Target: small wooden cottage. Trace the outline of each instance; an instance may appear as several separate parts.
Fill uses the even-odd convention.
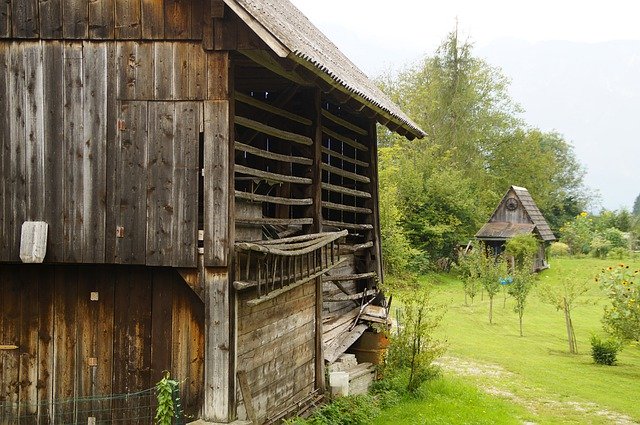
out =
[[[533,263],[533,270],[537,271],[548,268],[546,249],[547,244],[555,240],[554,234],[526,188],[515,186],[511,186],[486,224],[477,232],[476,237],[492,249],[495,254],[499,254],[504,251],[505,242],[512,237],[523,234],[533,234],[539,241],[539,248]]]
[[[131,395],[154,386],[167,370],[180,384],[182,407],[190,417],[219,422],[248,418],[257,423],[271,422],[312,401],[324,390],[324,365],[348,347],[378,314],[365,308],[378,302],[376,285],[381,276],[377,186],[376,122],[413,140],[424,133],[287,0],[14,0],[0,3],[0,423],[151,423],[154,402]]]

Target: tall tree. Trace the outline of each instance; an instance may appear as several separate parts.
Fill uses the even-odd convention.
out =
[[[632,212],[634,216],[640,216],[640,193],[636,198],[633,207]]]

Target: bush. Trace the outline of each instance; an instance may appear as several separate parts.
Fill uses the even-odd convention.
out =
[[[622,247],[615,247],[610,250],[607,256],[607,258],[611,259],[622,260],[630,257],[631,256],[631,252],[627,249]]]
[[[594,335],[591,338],[591,349],[592,357],[595,363],[603,365],[615,365],[617,362],[617,354],[620,349],[620,343],[611,339],[603,340]]]
[[[596,277],[596,281],[599,281],[601,287],[605,292],[612,304],[605,307],[603,321],[606,332],[615,336],[619,341],[640,342],[640,280],[640,270],[636,270],[630,269],[628,264],[621,263],[616,267],[611,266],[604,270]]]
[[[549,253],[551,257],[561,257],[568,256],[569,254],[569,246],[565,243],[559,242],[555,242],[550,245]]]

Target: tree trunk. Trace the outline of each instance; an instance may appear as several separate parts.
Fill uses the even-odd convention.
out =
[[[492,318],[493,302],[493,298],[492,295],[489,299],[490,303],[489,314],[489,323],[492,324]]]
[[[519,314],[519,321],[520,337],[523,337],[523,322],[522,320],[523,314],[521,311]]]

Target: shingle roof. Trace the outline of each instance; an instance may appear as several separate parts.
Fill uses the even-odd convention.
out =
[[[517,197],[532,221],[535,225],[541,237],[545,241],[555,241],[556,239],[546,220],[538,208],[529,192],[526,188],[515,186],[511,186]]]
[[[477,232],[476,236],[478,239],[493,240],[504,240],[519,235],[532,233],[536,228],[535,224],[514,223],[508,222],[488,222]]]
[[[303,61],[318,75],[329,77],[332,81],[361,102],[402,127],[412,135],[418,137],[422,137],[426,134],[418,125],[409,118],[359,69],[318,29],[292,4],[287,0],[223,0],[235,11],[238,5],[245,11],[274,38],[290,52],[288,56],[293,59]],[[256,22],[246,22],[250,26],[255,25]],[[246,21],[248,17],[239,16]]]

